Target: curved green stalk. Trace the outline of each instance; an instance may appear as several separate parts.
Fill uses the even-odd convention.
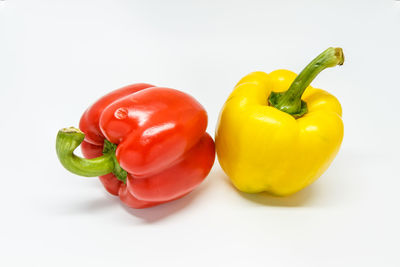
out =
[[[91,159],[82,158],[77,156],[72,152],[81,144],[85,136],[79,129],[72,127],[61,129],[58,133],[56,141],[56,150],[59,160],[64,167],[71,172],[80,176],[91,177],[99,176],[111,173],[115,174],[119,180],[125,182],[127,174],[119,165],[116,159],[115,154],[116,145],[113,144],[106,140],[104,146],[103,156]]]
[[[342,49],[330,47],[320,54],[303,69],[293,82],[287,91],[278,93],[272,92],[269,98],[270,105],[295,117],[300,117],[307,112],[307,106],[305,102],[300,99],[305,90],[320,72],[324,69],[338,65],[342,65],[344,62],[344,57]]]

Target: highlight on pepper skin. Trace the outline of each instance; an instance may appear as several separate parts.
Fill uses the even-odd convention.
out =
[[[310,86],[311,81],[325,68],[343,64],[344,58],[342,49],[331,47],[320,54],[298,75],[288,70],[276,70],[269,74],[262,72],[253,72],[241,79],[236,86],[221,110],[216,130],[216,150],[219,162],[222,168],[237,189],[243,192],[252,193],[266,192],[280,196],[286,196],[299,191],[309,185],[322,175],[332,162],[339,150],[343,137],[342,109],[338,100],[328,92]]]
[[[61,129],[57,135],[56,148],[58,157],[63,166],[72,173],[87,177],[93,177],[98,176],[105,188],[109,193],[120,197],[121,201],[131,208],[144,208],[154,206],[180,198],[189,193],[204,180],[210,171],[215,159],[215,150],[213,138],[206,132],[207,122],[207,114],[203,107],[191,96],[178,90],[141,83],[127,86],[114,91],[102,97],[86,110],[82,116],[79,125],[79,129],[73,127]],[[80,145],[84,158],[76,156],[73,151]]]

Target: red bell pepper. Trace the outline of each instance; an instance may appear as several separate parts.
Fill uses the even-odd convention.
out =
[[[144,208],[156,205],[182,197],[190,192],[206,178],[213,164],[215,156],[214,143],[210,135],[206,133],[207,121],[207,115],[204,109],[193,97],[177,90],[155,86],[148,84],[134,84],[114,91],[101,98],[85,111],[80,121],[80,130],[72,127],[60,130],[57,136],[56,148],[58,157],[65,168],[76,174],[87,177],[100,176],[101,181],[108,192],[114,195],[118,195],[125,204],[133,208]],[[80,144],[84,158],[78,157],[73,152]]]

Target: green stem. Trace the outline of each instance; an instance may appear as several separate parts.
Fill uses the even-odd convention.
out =
[[[120,167],[116,159],[115,154],[116,145],[113,144],[106,140],[104,146],[103,156],[91,159],[87,159],[76,156],[73,152],[82,142],[85,136],[78,128],[70,127],[59,130],[56,141],[56,149],[58,157],[62,165],[71,172],[80,176],[91,177],[99,176],[111,173],[111,172],[115,174],[119,180],[125,182],[127,173]]]
[[[307,112],[307,106],[305,102],[300,99],[305,90],[320,72],[324,69],[338,65],[342,65],[344,62],[344,57],[342,49],[330,47],[320,54],[303,69],[293,82],[287,91],[278,93],[272,92],[269,98],[270,105],[295,117],[300,117]]]

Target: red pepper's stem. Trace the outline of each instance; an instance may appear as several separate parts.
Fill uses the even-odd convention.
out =
[[[126,173],[119,165],[115,157],[115,145],[108,142],[105,147],[104,155],[93,159],[87,159],[76,156],[73,152],[82,142],[85,136],[78,128],[70,127],[59,130],[56,141],[56,149],[59,160],[64,167],[71,172],[78,175],[88,177],[93,177],[113,173],[122,181],[126,181]]]
[[[293,82],[287,91],[278,93],[272,92],[269,98],[269,103],[276,108],[290,114],[295,117],[300,117],[307,112],[307,104],[301,100],[302,95],[306,89],[319,73],[323,70],[329,67],[333,67],[337,65],[342,65],[344,62],[344,57],[342,49],[330,47],[319,55],[310,63],[306,66]]]

